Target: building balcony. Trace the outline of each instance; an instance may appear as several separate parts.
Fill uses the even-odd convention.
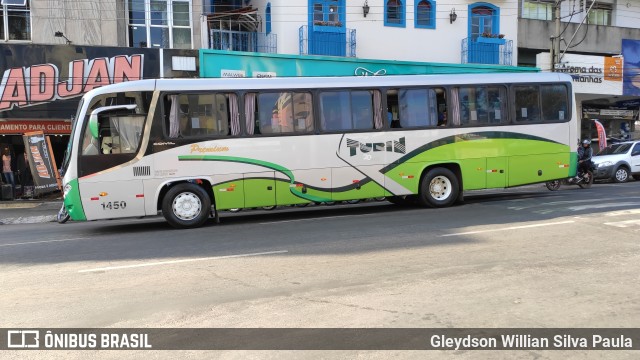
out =
[[[299,30],[299,51],[301,55],[324,55],[331,56],[352,57],[356,57],[356,30],[337,27],[319,26],[313,26],[310,31],[308,26],[302,26]]]
[[[512,53],[513,41],[501,38],[490,38],[479,37],[475,38],[466,38],[461,41],[461,63],[489,64],[498,65],[512,65]]]
[[[277,53],[277,35],[273,33],[265,34],[267,33],[249,32],[225,30],[211,29],[209,31],[209,48],[216,50],[238,51],[266,53]]]

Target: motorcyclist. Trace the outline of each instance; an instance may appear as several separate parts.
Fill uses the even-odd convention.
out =
[[[584,139],[581,145],[578,150],[578,176],[584,174],[591,169],[592,165],[592,161],[591,161],[593,153],[591,146],[591,139]]]

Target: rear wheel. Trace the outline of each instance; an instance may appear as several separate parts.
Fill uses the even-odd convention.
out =
[[[591,171],[587,171],[583,176],[583,180],[582,182],[578,184],[581,188],[586,189],[590,188],[592,185],[594,180],[593,178],[593,174]]]
[[[623,183],[628,181],[629,177],[629,171],[626,167],[622,166],[620,166],[615,170],[613,180],[617,183]]]
[[[419,203],[424,206],[437,207],[446,207],[451,205],[457,200],[459,193],[459,182],[455,174],[450,170],[446,168],[434,168],[429,170],[420,183],[420,191],[418,199]]]
[[[201,226],[207,221],[211,207],[211,200],[204,189],[196,185],[188,183],[179,184],[171,188],[164,197],[162,209],[163,215],[168,223],[175,228],[193,228]]]
[[[549,181],[545,183],[546,186],[549,190],[554,191],[558,190],[560,188],[561,182],[560,180],[556,180],[552,181]]]

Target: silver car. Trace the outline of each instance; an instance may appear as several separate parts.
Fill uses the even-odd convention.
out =
[[[622,183],[628,181],[630,174],[635,180],[640,180],[640,140],[636,140],[613,144],[606,148],[592,159],[597,168],[594,174],[594,179],[610,179],[615,182]]]

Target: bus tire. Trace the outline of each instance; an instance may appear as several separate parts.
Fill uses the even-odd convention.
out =
[[[202,187],[189,183],[183,183],[174,186],[167,192],[163,200],[162,209],[163,215],[168,223],[175,228],[193,228],[201,226],[208,220],[211,204],[211,200],[208,194]]]
[[[445,207],[450,206],[457,200],[459,193],[459,181],[455,174],[447,168],[438,167],[436,168],[430,169],[422,179],[420,185],[420,190],[418,200],[421,205],[431,207]]]

